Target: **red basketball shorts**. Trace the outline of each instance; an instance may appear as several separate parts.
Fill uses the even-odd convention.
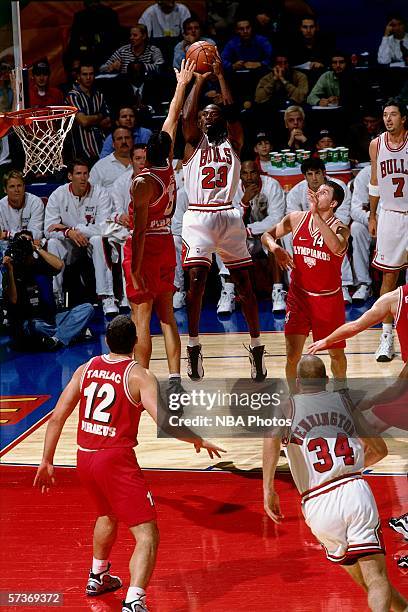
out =
[[[151,496],[137,461],[133,448],[126,447],[100,450],[93,452],[85,451],[78,449],[77,456],[77,468],[80,479],[88,491],[96,507],[98,516],[114,516],[129,527],[156,520],[156,513]]]
[[[127,239],[124,249],[124,254],[123,267],[126,283],[126,291],[128,299],[136,304],[140,304],[148,301],[163,293],[174,292],[174,278],[176,263],[176,257],[173,237],[170,233],[165,235],[146,236],[145,241],[141,272],[145,285],[146,291],[137,291],[134,287],[131,276],[132,238]]]
[[[345,310],[342,292],[341,290],[332,295],[326,296],[311,296],[299,289],[291,285],[288,292],[287,298],[285,327],[284,329],[285,335],[303,335],[308,336],[311,330],[313,336],[313,340],[316,341],[324,338],[345,323]],[[330,346],[329,348],[344,348],[346,345],[345,341],[341,341]]]

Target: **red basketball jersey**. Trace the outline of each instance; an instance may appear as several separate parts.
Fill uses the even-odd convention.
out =
[[[408,284],[406,284],[399,288],[399,298],[396,319],[396,328],[400,342],[402,359],[405,364],[408,360]]]
[[[130,371],[137,364],[134,360],[127,357],[119,358],[113,362],[106,354],[90,359],[83,372],[80,385],[81,391],[81,396],[79,404],[79,418],[77,436],[77,442],[80,447],[87,449],[98,449],[120,447],[133,447],[137,445],[137,435],[140,418],[143,408],[142,404],[134,401],[129,393],[128,380]]]
[[[161,189],[162,193],[154,202],[149,205],[146,235],[171,234],[171,219],[174,213],[176,201],[176,185],[174,173],[172,166],[168,165],[167,167],[161,168],[153,167],[145,168],[133,179],[131,187],[131,200],[129,206],[129,212],[131,227],[133,230],[133,218],[134,210],[132,196],[134,182],[140,177],[150,176],[158,183]]]
[[[346,250],[340,255],[333,254],[325,243],[318,228],[313,225],[311,211],[304,213],[301,221],[293,232],[293,258],[295,266],[291,275],[291,281],[293,285],[311,295],[323,295],[336,293],[341,287],[341,267]],[[327,225],[334,231],[342,223],[334,216],[327,221]]]

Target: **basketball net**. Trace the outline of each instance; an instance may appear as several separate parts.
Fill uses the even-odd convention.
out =
[[[25,163],[23,174],[27,175],[29,171],[37,175],[43,175],[57,171],[65,166],[62,155],[64,139],[72,126],[77,109],[75,107],[52,106],[38,109],[27,109],[20,111],[15,111],[7,114],[12,123],[13,128],[20,139],[25,153]]]

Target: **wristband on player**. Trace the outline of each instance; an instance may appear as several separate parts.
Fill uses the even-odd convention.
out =
[[[368,187],[369,195],[370,195],[374,197],[380,197],[379,189],[378,185],[374,185],[370,183],[369,183]]]

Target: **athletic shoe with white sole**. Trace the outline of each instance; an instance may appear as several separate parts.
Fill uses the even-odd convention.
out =
[[[148,609],[145,602],[145,596],[143,596],[131,602],[127,602],[123,601],[122,604],[122,612],[148,612]]]
[[[394,345],[394,337],[393,333],[385,333],[383,332],[381,336],[380,343],[375,355],[376,362],[390,362],[393,358],[395,354]]]
[[[182,291],[176,291],[173,296],[173,308],[176,310],[182,308],[186,305],[186,292]]]
[[[201,344],[191,347],[187,345],[187,359],[188,357],[187,373],[190,379],[194,381],[199,381],[204,377],[203,360],[201,348],[202,348]]]
[[[408,513],[407,513],[399,517],[391,518],[389,521],[389,526],[395,531],[401,534],[404,538],[404,539],[408,541]]]
[[[116,304],[113,296],[108,296],[104,298],[103,297],[102,303],[103,311],[105,315],[113,316],[119,313],[119,310]]]
[[[249,354],[249,358],[251,366],[251,377],[254,381],[258,382],[262,382],[266,378],[267,374],[267,370],[265,365],[265,361],[264,357],[265,353],[265,345],[254,347],[248,346]]]
[[[109,570],[111,566],[110,562],[106,571],[99,574],[93,574],[91,569],[90,571],[88,580],[86,588],[86,594],[89,596],[97,596],[107,592],[115,591],[122,587],[122,582],[119,577],[115,576],[109,574]]]
[[[217,305],[217,314],[231,314],[235,309],[235,294],[232,292],[222,290],[219,301]]]
[[[371,288],[365,284],[361,284],[358,288],[354,293],[352,297],[352,301],[361,301],[365,302],[371,294]]]
[[[272,311],[275,312],[281,312],[286,310],[286,297],[287,293],[285,290],[281,289],[276,289],[274,288],[272,292]]]

